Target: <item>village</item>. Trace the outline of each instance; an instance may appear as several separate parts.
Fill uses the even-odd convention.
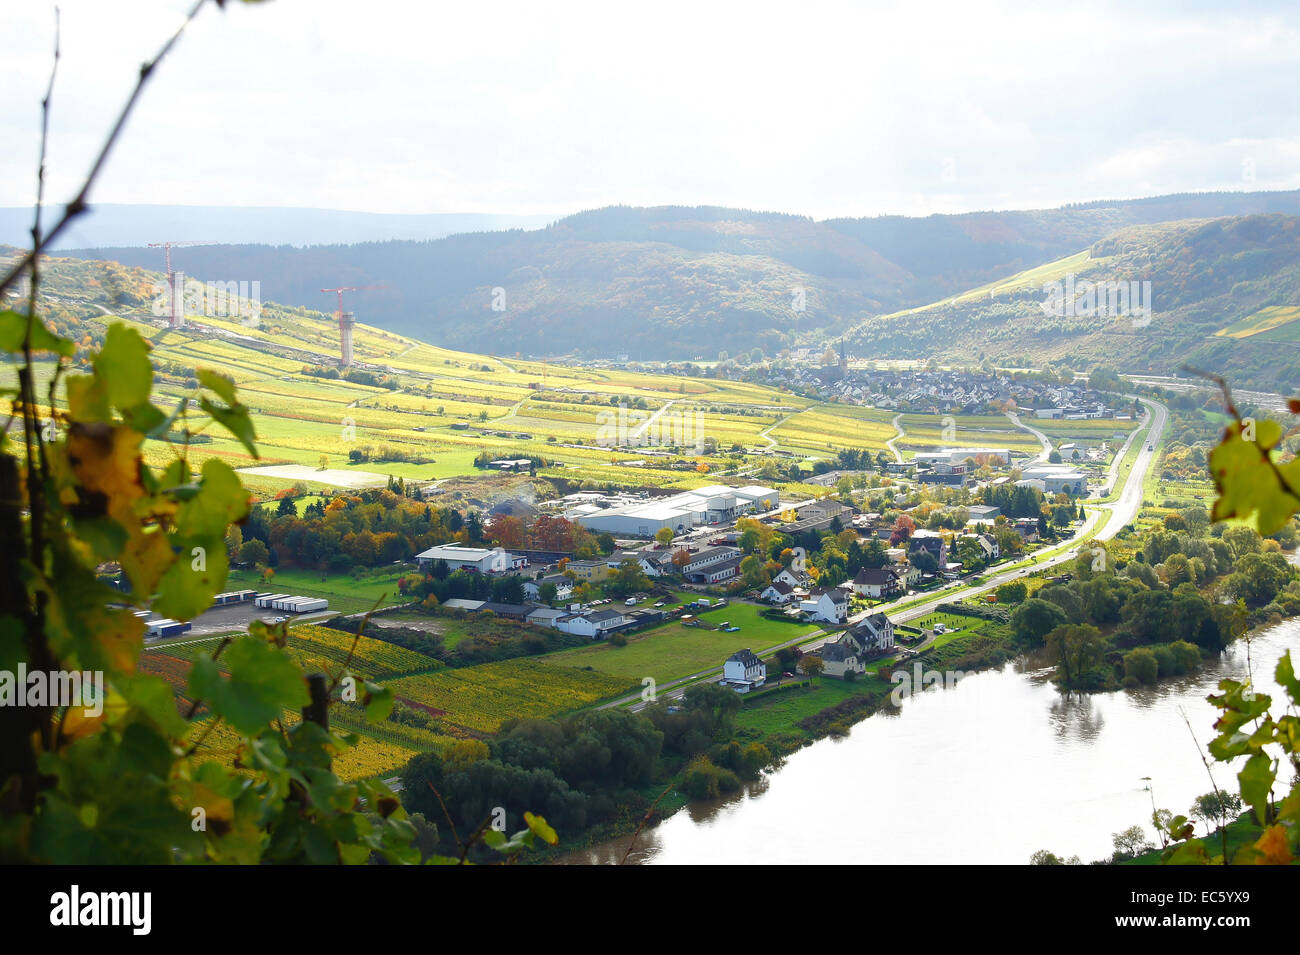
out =
[[[732,632],[742,630],[714,611],[737,604],[759,608],[763,619],[811,626],[827,637],[817,648],[823,675],[848,680],[865,673],[870,660],[896,652],[896,626],[874,607],[911,595],[943,590],[1013,557],[1018,560],[1052,533],[1035,503],[1033,516],[1011,516],[995,505],[971,502],[954,509],[962,526],[937,530],[916,525],[906,513],[890,519],[858,502],[824,497],[789,502],[775,489],[759,486],[731,487],[717,484],[657,497],[646,493],[580,491],[537,504],[538,511],[565,518],[614,541],[609,554],[583,559],[572,553],[449,543],[431,547],[414,556],[421,571],[442,579],[457,572],[520,580],[518,602],[454,598],[441,602],[438,612],[460,615],[486,614],[594,640],[620,641],[627,634],[675,620],[684,626]],[[1007,487],[1015,457],[1005,449],[966,449],[921,454],[888,479],[900,488],[924,489],[935,476],[948,488]],[[1023,472],[1010,486],[1070,500],[1089,493],[1085,472],[1051,465],[1040,471],[1022,461]],[[743,694],[764,685],[768,667],[747,648],[722,661],[722,683]],[[836,583],[808,559],[826,534],[860,554],[862,565]],[[756,559],[760,538],[778,534],[792,544],[778,561]],[[967,473],[964,462],[973,454],[1007,474],[980,482]],[[1077,523],[1075,507],[1070,504],[1068,525]],[[915,640],[934,636],[916,630]]]

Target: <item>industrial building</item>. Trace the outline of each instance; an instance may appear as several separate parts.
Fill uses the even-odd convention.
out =
[[[920,465],[950,464],[955,465],[965,463],[968,459],[997,461],[1004,465],[1010,465],[1012,457],[1011,450],[1003,448],[946,448],[931,452],[917,452],[913,458],[913,463]]]
[[[1044,464],[1037,464],[1022,468],[1022,480],[1017,483],[1036,487],[1048,494],[1065,493],[1075,496],[1084,495],[1087,491],[1087,474],[1079,469],[1066,465]]]
[[[463,569],[479,573],[506,573],[520,569],[527,564],[527,560],[508,553],[501,547],[491,548],[466,547],[456,544],[436,545],[414,556],[420,569],[427,570],[438,561],[443,561],[452,572]]]
[[[626,536],[651,537],[660,530],[667,528],[676,534],[686,532],[696,527],[733,520],[740,515],[771,510],[779,503],[779,491],[757,486],[734,488],[721,485],[712,485],[662,498],[622,500],[606,507],[594,500],[580,504],[566,515],[590,530]]]

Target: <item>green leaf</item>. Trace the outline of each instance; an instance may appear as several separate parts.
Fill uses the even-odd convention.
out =
[[[1289,649],[1280,658],[1275,671],[1275,678],[1279,685],[1285,689],[1293,703],[1300,704],[1300,680],[1296,676]]]
[[[64,379],[70,415],[77,422],[106,422],[111,420],[111,407],[105,385],[99,377],[90,375],[71,375]]]
[[[1265,753],[1259,752],[1249,758],[1238,776],[1242,797],[1254,810],[1256,818],[1261,825],[1265,822],[1268,796],[1277,774],[1273,760]]]
[[[21,353],[29,325],[31,329],[31,346],[33,351],[52,351],[64,357],[71,357],[75,352],[75,343],[54,334],[39,320],[29,322],[29,317],[10,310],[0,311],[0,350],[16,354]]]
[[[238,439],[254,458],[259,457],[255,444],[256,436],[254,425],[246,407],[239,405],[228,408],[219,406],[205,397],[200,397],[200,406],[210,416],[229,431]]]
[[[167,421],[167,416],[159,409],[147,401],[128,409],[123,409],[123,416],[125,420],[134,430],[146,434],[152,434],[161,425]]]
[[[235,640],[223,657],[230,672],[230,678],[224,677],[209,656],[201,655],[190,670],[189,689],[194,698],[207,701],[216,714],[228,720],[236,730],[249,735],[256,734],[279,716],[284,707],[300,708],[309,701],[306,684],[298,667],[286,653],[259,641],[248,639]]]
[[[236,387],[232,378],[207,368],[198,368],[197,373],[197,379],[202,387],[212,391],[228,405],[233,406],[237,404]]]
[[[363,703],[366,717],[369,722],[381,722],[387,719],[392,710],[394,703],[394,695],[391,687],[378,684],[367,681],[364,685]]]
[[[222,535],[184,538],[174,542],[178,550],[176,558],[163,574],[157,585],[158,595],[152,607],[158,614],[178,620],[191,620],[209,608],[216,594],[224,588],[229,568],[229,562]]]
[[[116,322],[108,328],[104,344],[93,363],[98,377],[104,384],[109,401],[120,410],[127,411],[148,401],[152,384],[153,369],[148,356],[149,346],[137,330]]]
[[[176,520],[177,531],[181,536],[223,538],[230,524],[245,519],[249,509],[249,497],[237,474],[228,464],[216,458],[209,458],[202,466],[202,479],[197,491],[181,505]]]

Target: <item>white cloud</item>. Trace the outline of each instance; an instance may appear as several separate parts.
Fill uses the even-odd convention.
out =
[[[715,4],[410,4],[387,0],[278,0],[205,11],[147,93],[95,197],[114,202],[314,206],[395,212],[563,213],[614,202],[736,205],[828,216],[1018,207],[1165,191],[1242,187],[1241,159],[1255,159],[1254,189],[1296,186],[1300,120],[1291,108],[1300,51],[1294,14],[1274,5],[1255,15],[1209,7],[1190,13],[1171,3],[1136,13],[1123,3],[1093,4],[1064,11],[1019,4]],[[63,1],[64,49],[52,127],[50,194],[69,195],[133,80],[134,67],[153,50],[189,0]],[[31,198],[39,100],[47,73],[53,8],[29,2],[10,12],[8,86],[0,123],[8,147],[0,159],[0,205],[23,204]]]

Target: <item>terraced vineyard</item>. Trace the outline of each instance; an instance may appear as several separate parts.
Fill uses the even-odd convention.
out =
[[[194,370],[203,366],[230,376],[253,413],[262,460],[255,460],[230,436],[213,428],[191,449],[194,463],[218,456],[238,468],[273,467],[277,472],[246,473],[246,482],[257,491],[274,491],[300,480],[325,487],[382,483],[388,475],[424,480],[472,474],[476,455],[537,456],[549,462],[539,474],[577,481],[685,488],[713,482],[719,473],[743,472],[758,462],[750,455],[776,447],[804,458],[831,458],[839,447],[881,448],[892,434],[887,414],[845,405],[819,405],[791,393],[756,384],[619,369],[585,368],[456,352],[359,323],[353,335],[357,366],[373,383],[317,375],[337,375],[338,328],[328,314],[264,302],[257,322],[203,315],[187,316],[188,327],[168,330],[151,312],[150,289],[158,274],[104,263],[51,259],[46,275],[75,271],[80,281],[60,283],[59,315],[80,324],[93,340],[111,320],[125,321],[150,340],[158,370],[155,390],[158,402],[169,410],[194,394]],[[647,432],[676,453],[652,455],[640,446],[610,447],[619,402],[629,404],[628,431],[634,434],[650,415],[663,414]],[[165,464],[170,454],[162,443],[148,445],[146,460],[155,467]],[[699,472],[696,445],[706,438],[719,449]],[[350,452],[369,451],[370,460],[350,461]],[[38,383],[48,379],[50,366],[43,366]]]
[[[495,733],[504,721],[511,718],[548,717],[582,708],[602,699],[630,691],[640,685],[625,679],[571,667],[550,664],[531,659],[517,659],[434,673],[403,677],[388,682],[399,700],[421,708],[452,728],[461,727],[482,733]]]

